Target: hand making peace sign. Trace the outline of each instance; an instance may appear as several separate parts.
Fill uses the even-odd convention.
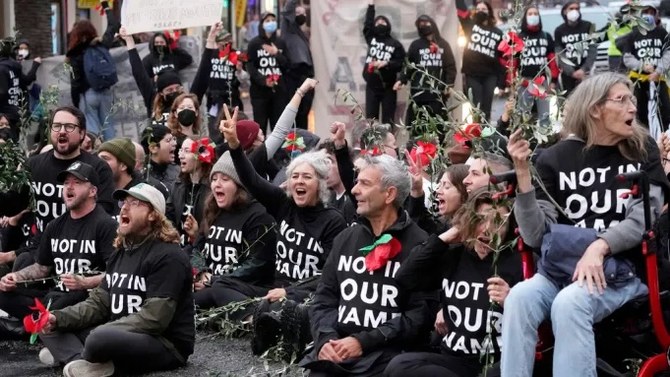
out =
[[[221,120],[219,125],[219,129],[231,149],[237,149],[240,145],[240,143],[237,135],[236,126],[238,119],[238,107],[234,107],[233,115],[231,116],[228,106],[224,103],[223,108],[225,120]]]

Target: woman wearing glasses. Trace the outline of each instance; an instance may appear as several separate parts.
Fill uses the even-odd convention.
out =
[[[636,256],[645,230],[642,199],[620,197],[631,185],[616,179],[617,174],[641,170],[650,177],[651,220],[655,221],[664,202],[663,189],[668,190],[668,182],[662,169],[658,147],[636,120],[636,108],[631,83],[624,75],[605,73],[585,79],[566,101],[562,132],[565,138],[539,155],[534,166],[542,185],[532,186],[529,158],[532,152],[519,130],[511,134],[508,150],[514,162],[518,183],[514,212],[523,241],[531,247],[543,247],[537,274],[513,287],[506,301],[502,327],[502,376],[526,377],[533,374],[538,325],[543,321],[550,318],[554,334],[553,376],[596,376],[596,350],[593,326],[632,299],[647,294],[647,288],[636,275],[631,259]]]

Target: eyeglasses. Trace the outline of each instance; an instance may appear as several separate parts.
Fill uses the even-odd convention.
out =
[[[51,128],[52,131],[56,132],[60,132],[64,128],[67,133],[71,133],[80,126],[79,125],[71,123],[52,123]]]
[[[127,204],[130,207],[138,207],[143,205],[147,205],[146,203],[136,198],[126,198],[126,199],[118,201],[118,206],[119,208],[123,208],[123,206]]]
[[[618,98],[606,98],[606,101],[609,101],[622,105],[626,102],[630,102],[633,106],[637,107],[637,99],[635,96],[631,95],[624,95]]]

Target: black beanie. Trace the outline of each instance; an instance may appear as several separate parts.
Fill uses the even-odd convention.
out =
[[[158,76],[156,84],[158,92],[162,92],[165,88],[171,85],[176,84],[181,85],[181,80],[179,76],[176,71],[169,69],[171,70],[166,70],[160,73]]]

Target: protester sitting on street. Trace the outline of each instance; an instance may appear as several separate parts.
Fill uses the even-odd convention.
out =
[[[166,125],[169,118],[174,100],[181,94],[185,92],[178,74],[175,70],[167,69],[160,73],[154,82],[143,67],[132,36],[127,34],[125,28],[121,27],[119,34],[126,43],[133,76],[144,101],[148,117],[152,120],[152,124]],[[194,94],[200,103],[207,89],[208,82],[211,69],[211,60],[218,50],[216,44],[215,37],[221,29],[221,23],[219,22],[210,28],[206,43],[196,75],[190,87],[190,93]]]
[[[442,288],[440,317],[445,312],[444,317],[437,321],[435,330],[444,338],[441,343],[442,353],[406,353],[393,359],[386,369],[384,376],[478,376],[484,368],[488,368],[500,358],[502,312],[509,289],[523,279],[520,254],[514,250],[513,220],[510,216],[511,203],[493,199],[493,194],[484,187],[472,193],[454,217],[452,227],[440,234],[434,233],[419,249],[412,252],[398,270],[396,277],[401,287],[410,290],[429,290]],[[459,286],[471,287],[464,295]]]
[[[149,162],[146,168],[149,171],[144,174],[163,183],[168,192],[171,191],[179,175],[180,169],[174,162],[176,146],[176,140],[167,127],[160,125],[153,125],[146,128],[143,132],[141,138],[141,144],[145,152],[149,157]],[[168,195],[166,194],[166,200]]]
[[[159,33],[154,34],[149,43],[149,53],[142,59],[142,63],[145,69],[147,74],[151,79],[155,80],[160,73],[166,70],[171,70],[178,72],[189,66],[193,63],[193,57],[186,51],[178,46],[178,40],[173,39],[169,32]]]
[[[62,195],[67,211],[61,216],[51,221],[41,235],[35,263],[18,271],[5,275],[0,281],[0,308],[12,317],[0,319],[0,338],[5,339],[26,336],[21,320],[28,314],[35,298],[39,298],[45,306],[49,304],[52,309],[60,309],[84,300],[88,297],[88,290],[96,287],[102,280],[107,263],[112,254],[112,246],[116,223],[96,202],[100,180],[93,166],[76,160],[65,170],[58,174],[58,182],[63,185]],[[55,274],[56,287],[37,290],[23,290],[27,283],[47,281]],[[43,283],[40,287],[50,287]]]
[[[427,342],[430,328],[431,305],[434,293],[411,292],[400,285],[397,273],[428,236],[407,215],[402,206],[410,192],[410,178],[406,167],[398,160],[386,155],[373,157],[365,156],[353,192],[358,202],[357,213],[359,217],[357,223],[340,233],[334,241],[331,253],[325,266],[309,312],[314,344],[313,351],[299,364],[310,371],[310,376],[346,375],[351,376],[371,376],[381,374],[391,360],[403,351],[416,349]],[[422,276],[423,272],[412,277]]]
[[[207,137],[199,140],[194,140],[189,138],[184,141],[179,152],[181,162],[180,166],[181,172],[178,180],[170,191],[170,195],[167,201],[166,216],[180,234],[180,243],[182,247],[189,243],[193,244],[196,237],[189,237],[190,230],[196,228],[203,219],[205,207],[205,201],[210,192],[208,179],[213,165],[216,160],[214,149]]]
[[[256,291],[247,289],[248,285],[271,288],[274,280],[276,239],[276,233],[274,220],[260,203],[251,197],[240,181],[229,152],[225,152],[212,168],[210,182],[211,193],[207,196],[203,220],[189,231],[189,237],[199,236],[192,249],[193,257],[201,259],[205,266],[195,283],[195,303],[200,310],[223,306],[231,302],[244,300],[248,296],[256,296]],[[243,320],[252,313],[241,310],[230,314],[230,319]]]
[[[333,240],[346,226],[345,220],[337,210],[324,206],[330,200],[326,181],[328,174],[330,161],[324,152],[304,153],[293,159],[287,170],[287,184],[285,189],[273,185],[258,175],[240,147],[236,132],[237,108],[231,117],[227,107],[223,107],[227,119],[221,123],[221,130],[230,147],[231,156],[241,182],[249,192],[264,206],[277,223],[276,266],[274,289],[269,290],[265,287],[253,287],[255,295],[251,296],[245,293],[246,297],[263,297],[265,299],[257,313],[265,311],[262,319],[254,315],[254,338],[252,342],[252,351],[259,356],[278,341],[280,331],[278,319],[270,312],[271,303],[281,307],[283,298],[298,303],[303,302],[316,288],[321,271],[331,249]]]
[[[200,136],[200,129],[203,119],[200,113],[200,104],[196,95],[192,94],[180,94],[174,101],[171,107],[167,122],[167,125],[176,140],[176,147],[175,164],[180,165],[180,158],[178,153],[182,146],[182,144],[187,137],[194,138]]]
[[[107,273],[102,283],[90,292],[89,298],[79,304],[51,312],[44,333],[40,336],[48,351],[41,352],[39,360],[66,364],[63,371],[65,377],[96,377],[111,376],[117,371],[137,373],[176,369],[185,365],[194,348],[195,334],[191,267],[187,256],[178,245],[179,235],[164,216],[165,202],[161,193],[149,184],[141,183],[128,190],[118,190],[113,194],[121,206],[119,227],[114,242],[114,251],[108,263]]]
[[[72,68],[71,87],[71,94],[72,104],[82,110],[85,114],[89,129],[93,133],[100,135],[106,140],[111,140],[115,135],[115,124],[112,109],[113,95],[111,88],[118,81],[116,73],[115,63],[111,58],[109,51],[114,41],[115,34],[119,31],[120,23],[111,9],[108,1],[102,1],[101,4],[107,17],[107,28],[100,40],[94,26],[88,19],[82,19],[76,22],[70,32],[66,56],[66,60]],[[113,70],[113,75],[109,72],[101,73],[108,70]]]

